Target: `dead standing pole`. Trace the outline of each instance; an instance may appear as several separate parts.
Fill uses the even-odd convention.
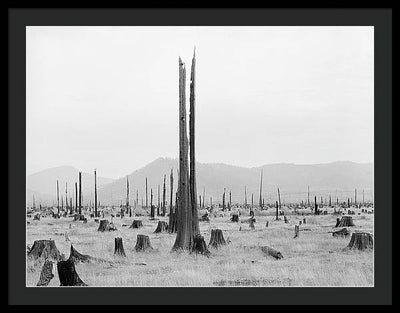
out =
[[[59,183],[57,179],[57,206],[58,214],[60,214],[60,210],[59,199]]]
[[[81,216],[82,212],[82,196],[81,181],[81,172],[79,172],[79,200],[78,198],[79,202],[79,207],[78,211]]]

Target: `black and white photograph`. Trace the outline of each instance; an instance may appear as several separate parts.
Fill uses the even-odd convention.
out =
[[[82,286],[90,287],[374,287],[374,26],[26,26],[26,287]]]

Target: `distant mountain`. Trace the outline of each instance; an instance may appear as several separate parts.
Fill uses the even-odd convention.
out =
[[[307,186],[310,186],[310,201],[314,201],[314,194],[320,202],[320,196],[327,200],[331,196],[334,202],[337,195],[340,201],[345,201],[349,198],[354,197],[354,189],[357,188],[357,199],[361,202],[363,189],[365,196],[365,200],[373,200],[373,163],[362,164],[351,162],[335,162],[324,164],[303,165],[289,164],[273,164],[250,168],[241,167],[217,163],[197,163],[197,181],[198,195],[202,196],[204,187],[207,204],[212,196],[214,204],[222,202],[223,189],[226,188],[226,202],[229,198],[229,192],[231,192],[232,202],[243,202],[245,185],[247,190],[247,200],[250,204],[252,195],[255,206],[259,202],[260,173],[263,168],[263,197],[265,201],[274,203],[277,198],[277,188],[279,186],[283,202],[307,200]],[[130,204],[136,199],[137,190],[139,194],[138,200],[140,206],[142,199],[145,204],[145,178],[148,178],[148,201],[150,205],[150,192],[153,191],[153,204],[158,202],[158,185],[160,185],[160,198],[162,198],[163,175],[166,174],[166,185],[167,193],[166,198],[169,202],[170,180],[169,176],[172,168],[174,177],[174,193],[176,193],[178,160],[169,158],[159,158],[144,167],[128,175],[130,184]],[[99,198],[101,202],[117,205],[126,201],[126,176],[99,188]]]
[[[44,170],[27,176],[26,182],[27,192],[27,202],[31,205],[34,195],[38,205],[39,201],[51,203],[57,199],[56,196],[57,190],[56,185],[56,181],[59,180],[59,187],[60,195],[65,201],[66,183],[67,183],[68,198],[70,197],[74,197],[74,185],[79,179],[79,170],[70,166],[62,166]],[[94,189],[94,174],[82,172],[82,191],[84,200],[93,198],[91,196]],[[99,188],[114,181],[114,179],[97,176],[97,184]]]

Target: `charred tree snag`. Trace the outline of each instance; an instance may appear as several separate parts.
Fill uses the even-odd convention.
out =
[[[81,174],[83,173],[79,172],[79,209],[78,211],[81,216],[82,212],[82,195],[81,180]]]
[[[231,218],[231,221],[234,222],[239,222],[239,218],[238,214],[233,214]]]
[[[276,217],[275,218],[277,222],[279,220],[278,213],[278,201],[276,201],[276,215],[275,213]]]
[[[55,244],[55,240],[35,240],[33,245],[28,254],[28,258],[33,258],[34,260],[39,259],[44,259],[44,260],[48,259],[58,261],[61,259],[61,255]]]
[[[59,184],[57,179],[57,210],[58,214],[60,214],[60,210],[59,199]]]
[[[209,246],[211,246],[216,249],[217,249],[222,246],[226,245],[226,242],[223,236],[222,230],[218,229],[212,229],[211,232],[211,237],[210,239]]]
[[[148,208],[148,189],[147,178],[146,176],[145,183],[145,191],[146,195],[145,193],[146,205],[146,211]]]
[[[189,187],[188,156],[188,143],[186,127],[186,95],[185,91],[186,77],[186,70],[185,65],[179,57],[179,162],[178,199],[177,222],[177,235],[172,251],[186,250],[190,250],[193,245],[194,232],[193,225],[191,201],[191,195]]]
[[[114,255],[125,257],[126,257],[125,250],[124,252],[123,242],[121,237],[116,237],[115,240],[115,246]]]
[[[89,263],[92,259],[93,258],[89,255],[85,255],[80,253],[74,248],[72,244],[71,244],[69,260],[70,260],[76,264],[80,262],[83,263]]]
[[[226,188],[224,188],[223,196],[222,201],[222,210],[225,211],[226,210],[225,199],[226,192]]]
[[[194,236],[194,240],[192,248],[190,253],[202,254],[208,257],[210,256],[210,252],[208,249],[204,240],[204,237],[199,234],[198,234]]]
[[[340,219],[338,218],[336,218],[336,223],[335,227],[338,227],[340,223]]]
[[[127,187],[126,203],[126,213],[128,213],[130,205],[129,202],[129,176],[127,176],[127,182],[126,189]]]
[[[268,246],[264,246],[260,247],[262,252],[266,254],[267,256],[271,256],[275,258],[276,259],[282,259],[283,257],[284,256],[280,252],[275,249]]]
[[[112,222],[108,222],[110,221],[103,219],[105,220],[101,220],[99,226],[98,231],[104,232],[105,231],[113,231],[117,230],[115,226]]]
[[[360,232],[357,232],[353,233],[350,241],[347,247],[349,249],[356,249],[360,250],[373,249],[373,238],[371,234],[370,233]]]
[[[286,216],[284,214],[284,221],[285,223],[289,223],[289,222]]]
[[[150,250],[153,250],[152,246],[151,246],[149,237],[145,235],[138,234],[137,236],[137,240],[135,248],[136,252],[142,252]]]
[[[316,195],[314,201],[315,202],[314,205],[314,213],[315,215],[319,215],[318,204],[317,205]]]
[[[155,233],[167,232],[168,228],[168,224],[164,221],[158,221],[158,223],[157,227],[154,232]]]
[[[269,221],[266,221],[266,229],[269,225]]]
[[[343,237],[345,238],[349,236],[350,234],[350,232],[346,229],[348,228],[342,228],[342,229],[335,231],[332,232],[332,236],[335,237]]]
[[[245,194],[244,205],[246,209],[247,207],[247,188],[245,185]]]
[[[129,228],[134,228],[132,229],[136,228],[139,228],[143,226],[142,221],[140,220],[134,220]]]
[[[77,184],[75,181],[75,212],[79,211],[78,210],[78,193]]]
[[[342,217],[339,223],[336,227],[348,227],[355,226],[354,224],[351,216],[342,216]]]
[[[195,81],[196,75],[195,71],[196,63],[195,52],[195,48],[192,60],[190,82],[189,113],[189,157],[190,163],[189,190],[191,206],[192,213],[191,216],[192,221],[193,235],[196,235],[200,233],[199,228],[198,212],[197,195],[197,189],[195,159],[195,102],[196,98],[195,89]]]
[[[165,216],[166,214],[166,185],[165,183],[166,179],[166,175],[164,175],[163,187],[162,204],[162,216]]]
[[[260,209],[261,208],[263,208],[262,191],[262,187],[263,177],[263,169],[261,169],[260,187],[259,202]]]
[[[36,286],[47,286],[51,280],[54,276],[53,271],[53,262],[49,260],[46,260],[42,268],[39,280]]]
[[[95,213],[95,217],[97,217],[98,212],[97,211],[97,203],[98,205],[97,198],[97,183],[96,168],[94,171],[95,187],[94,186],[95,190],[95,196],[94,200],[95,204],[94,202]]]
[[[158,195],[157,210],[157,216],[161,215],[160,214],[160,186],[158,183],[158,190],[157,197]]]
[[[297,238],[299,235],[299,225],[295,225],[295,230],[294,228],[295,233],[294,238]]]
[[[177,201],[175,201],[175,208],[174,210],[173,203],[173,169],[171,169],[170,178],[170,204],[169,223],[168,232],[170,233],[174,233],[177,231],[176,218],[176,209]]]
[[[155,216],[155,209],[152,203],[153,197],[152,189],[151,187],[150,200],[150,214],[151,218],[154,218]]]
[[[87,286],[87,284],[82,281],[79,276],[75,269],[75,266],[73,261],[68,259],[69,260],[57,262],[57,266],[60,283],[60,286]]]

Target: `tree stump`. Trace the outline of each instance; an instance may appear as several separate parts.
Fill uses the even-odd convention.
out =
[[[74,248],[72,244],[71,244],[69,260],[70,260],[75,263],[75,264],[80,262],[85,263],[89,263],[92,259],[93,258],[89,255],[85,255],[80,253]]]
[[[223,236],[222,230],[218,229],[212,229],[211,232],[211,236],[209,244],[209,246],[211,246],[216,249],[217,249],[222,246],[227,245]]]
[[[58,273],[60,282],[60,286],[87,286],[87,284],[82,281],[79,276],[75,269],[75,266],[73,261],[69,259],[67,260],[58,262],[57,265]]]
[[[280,252],[275,249],[268,246],[261,246],[261,251],[267,255],[270,256],[274,257],[276,259],[282,259],[283,257],[284,256]]]
[[[204,237],[198,234],[199,235],[194,236],[194,239],[190,254],[191,253],[201,254],[208,257],[210,256],[210,252],[208,249],[204,240]]]
[[[35,240],[33,245],[28,254],[28,257],[35,259],[45,259],[43,260],[49,259],[57,261],[61,259],[61,255],[55,244],[55,240]]]
[[[233,214],[231,218],[231,221],[234,222],[239,222],[239,218],[238,214]]]
[[[300,225],[302,225],[302,221],[300,219],[299,224]]]
[[[155,233],[167,232],[168,228],[168,224],[164,221],[158,221],[158,223],[157,227],[154,232]]]
[[[142,221],[140,220],[134,220],[129,228],[139,228],[143,226]]]
[[[269,225],[269,221],[266,221],[266,227],[270,226]]]
[[[210,221],[208,215],[208,213],[204,213],[206,214],[203,214],[199,220],[199,221],[208,222]]]
[[[295,225],[295,229],[294,227],[295,233],[294,238],[297,238],[299,235],[299,225]]]
[[[289,222],[286,216],[284,216],[284,221],[285,223],[289,223]]]
[[[39,280],[36,286],[47,286],[51,280],[54,276],[53,271],[53,262],[49,260],[46,260],[42,268]]]
[[[355,226],[354,224],[351,216],[343,216],[339,223],[336,227],[348,227]]]
[[[373,238],[371,234],[369,233],[360,232],[357,232],[353,233],[350,241],[347,247],[349,249],[356,249],[360,250],[373,249]]]
[[[334,231],[332,232],[332,236],[337,237],[343,237],[345,238],[349,236],[350,234],[350,232],[346,229],[348,228],[343,228],[340,230]]]
[[[340,223],[340,218],[336,218],[336,222],[335,227],[338,227]]]
[[[98,228],[98,231],[104,232],[105,231],[113,231],[117,230],[115,226],[112,222],[110,223],[107,219],[106,221],[105,219],[100,221],[100,224]]]
[[[122,238],[118,237],[116,237],[115,240],[115,248],[114,255],[116,255],[126,257],[125,251],[124,250]]]
[[[36,214],[35,216],[34,214],[33,220],[37,220],[40,221],[40,214]]]
[[[255,228],[254,224],[255,220],[256,219],[251,219],[253,218],[249,219],[249,225],[250,229],[254,230]]]
[[[137,237],[137,241],[135,247],[136,252],[142,252],[150,250],[153,250],[152,246],[151,246],[149,237],[145,235],[138,234]]]

